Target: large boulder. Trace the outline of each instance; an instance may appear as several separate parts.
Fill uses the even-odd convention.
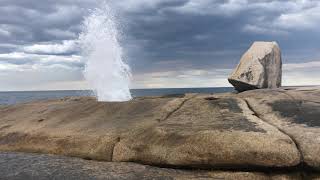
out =
[[[230,83],[234,86],[236,90],[241,92],[247,90],[267,88],[277,88],[281,86],[282,68],[281,52],[279,47],[276,42],[254,42],[247,52],[243,55],[238,66],[228,79]]]

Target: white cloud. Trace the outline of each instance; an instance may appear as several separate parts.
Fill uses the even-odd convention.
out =
[[[262,34],[279,35],[288,35],[288,32],[283,30],[277,29],[270,27],[266,27],[254,25],[248,24],[243,27],[243,31],[246,32],[258,34]]]
[[[176,88],[199,87],[229,87],[231,86],[227,80],[233,69],[182,69],[175,71],[176,70],[168,71],[154,72],[139,74],[134,75],[134,79],[133,88]],[[292,63],[283,65],[283,86],[292,86],[315,85],[320,85],[320,61],[311,61],[313,62],[301,63]]]
[[[265,3],[255,5],[257,9],[261,9],[262,12],[267,11],[272,12],[266,15],[270,18],[268,20],[265,15],[266,14],[261,13],[257,14],[257,17],[254,17],[252,21],[248,24],[244,25],[243,29],[245,32],[249,32],[259,34],[265,34],[280,35],[289,34],[289,32],[300,30],[315,30],[319,29],[320,25],[319,23],[320,19],[320,1],[305,0],[303,1],[280,1],[272,5]]]
[[[19,71],[22,69],[18,66],[20,65],[11,64],[9,63],[0,63],[0,75],[6,73],[4,72],[13,71]]]
[[[23,47],[23,51],[27,53],[40,54],[68,54],[73,53],[78,50],[78,46],[77,42],[73,40],[68,40],[70,41],[63,41],[62,44],[34,44],[30,46],[27,46]]]
[[[0,43],[0,48],[17,48],[18,46],[18,45],[7,43],[2,43],[1,45]]]
[[[319,69],[320,70],[320,65],[320,61],[309,61],[311,62],[301,63],[296,63],[284,64],[283,66],[283,70],[286,71],[293,71],[299,69],[303,69],[305,70],[309,68],[319,68]],[[320,71],[319,72],[320,75]]]
[[[12,34],[10,32],[4,29],[1,29],[0,27],[0,36],[3,36],[8,37]]]
[[[50,22],[49,27],[54,27],[54,25],[61,25],[70,23],[82,16],[83,14],[84,9],[79,7],[75,5],[67,5],[69,6],[61,5],[57,5],[56,7],[56,11],[52,12],[54,13],[47,14],[42,18],[44,19],[39,18],[40,23],[46,24]]]
[[[13,53],[0,54],[0,60],[1,58],[6,59],[16,59],[25,58],[26,56],[26,54],[24,53],[13,52]]]
[[[293,86],[314,85],[320,85],[320,70],[319,72],[320,66],[320,61],[310,61],[312,62],[300,63],[296,63],[284,64],[283,67],[283,85],[286,86]]]
[[[44,83],[36,86],[33,86],[32,89],[28,89],[31,90],[36,90],[34,91],[45,90],[86,90],[90,89],[90,87],[88,83],[86,81],[82,80],[76,80],[70,81],[66,80],[64,81],[60,81]]]
[[[283,75],[283,86],[301,86],[316,85],[320,85],[320,73],[318,69],[313,68],[309,68],[309,69],[298,69],[294,71],[284,72]]]
[[[159,4],[172,1],[172,0],[136,0],[123,0],[121,1],[117,1],[113,3],[114,6],[119,8],[121,10],[129,12],[137,12],[143,9],[151,9],[156,8]]]
[[[76,39],[77,37],[76,33],[66,30],[56,29],[52,28],[54,29],[46,29],[45,32],[49,35],[53,36],[57,38],[66,39]]]
[[[25,64],[19,65],[7,63],[0,63],[0,83],[1,81],[0,91],[13,90],[31,90],[66,89],[73,89],[72,85],[78,84],[74,82],[80,82],[82,81],[85,85],[82,74],[82,70],[76,67],[59,64],[53,64],[49,65],[41,64]],[[79,85],[75,87],[80,87]],[[85,86],[82,87],[85,89]]]
[[[177,88],[198,87],[228,87],[232,86],[228,83],[227,76],[231,73],[231,69],[211,69],[207,70],[203,69],[185,69],[181,70],[175,71],[170,71],[156,72],[134,75],[133,84],[133,88]]]
[[[298,11],[285,13],[280,15],[276,20],[275,18],[274,25],[277,27],[285,29],[300,29],[298,30],[308,29],[319,28],[320,14],[320,2],[314,5],[314,7],[307,9],[302,9]]]
[[[81,56],[74,55],[66,56],[49,55],[29,54],[21,52],[14,52],[12,53],[0,54],[0,62],[5,62],[13,64],[69,64],[78,65],[83,63],[82,60]]]

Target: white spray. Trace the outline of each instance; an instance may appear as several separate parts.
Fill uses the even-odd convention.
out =
[[[85,18],[83,25],[83,31],[80,35],[79,40],[86,63],[84,73],[86,79],[94,91],[99,101],[126,101],[132,99],[129,87],[131,75],[129,66],[123,61],[123,50],[118,41],[119,35],[119,27],[116,23],[116,18],[108,5],[105,4],[100,8],[95,9],[89,16]]]

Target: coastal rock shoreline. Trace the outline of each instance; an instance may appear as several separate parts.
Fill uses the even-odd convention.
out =
[[[261,179],[273,177],[280,174],[284,175],[283,179],[300,179],[308,175],[320,174],[320,119],[320,87],[298,87],[296,88],[262,89],[253,90],[239,93],[203,94],[176,95],[157,97],[140,97],[128,102],[109,103],[99,102],[90,97],[73,97],[60,99],[40,101],[0,107],[0,156],[5,156],[7,152],[14,152],[52,154],[109,162],[111,166],[124,162],[132,162],[175,171],[180,169],[195,172],[200,169],[209,172],[210,176],[205,175],[207,179],[214,179],[216,173],[224,174],[226,179],[232,179],[235,172],[241,173],[250,172],[254,174],[262,172],[263,176],[244,176],[237,174],[242,179]],[[180,179],[172,175],[167,175],[174,179]],[[36,159],[41,155],[31,155]],[[19,157],[24,156],[18,153]]]

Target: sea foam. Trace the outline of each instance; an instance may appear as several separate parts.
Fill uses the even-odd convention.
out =
[[[83,30],[79,37],[79,41],[82,51],[82,55],[86,63],[85,66],[84,75],[91,88],[96,95],[99,101],[126,101],[132,99],[129,88],[131,75],[129,66],[124,61],[124,57],[123,50],[119,42],[120,34],[119,26],[115,15],[111,8],[107,4],[103,4],[102,6],[93,10],[89,16],[85,17],[83,24]]]

